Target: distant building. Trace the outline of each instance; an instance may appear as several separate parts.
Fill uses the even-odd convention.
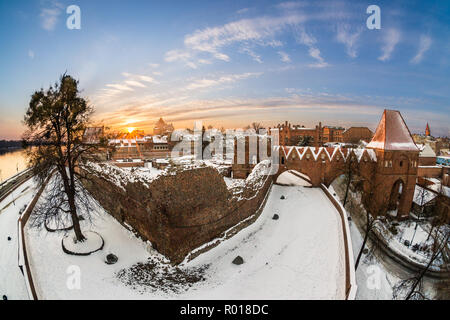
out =
[[[432,166],[436,165],[436,154],[433,150],[429,144],[425,144],[419,155],[419,165],[422,166]]]
[[[322,126],[321,122],[313,128],[306,128],[300,125],[292,125],[287,121],[283,124],[279,124],[274,128],[269,128],[269,132],[272,134],[277,129],[279,136],[279,144],[285,146],[290,146],[297,145],[306,137],[310,137],[309,140],[311,146],[320,147],[327,143],[335,142],[342,143],[357,144],[361,140],[369,141],[372,139],[373,135],[372,131],[366,127],[353,127],[346,129],[342,127],[328,126]]]
[[[306,128],[300,125],[292,125],[287,121],[283,124],[279,124],[274,128],[269,128],[269,133],[273,134],[274,131],[278,131],[279,137],[279,144],[286,146],[293,145],[297,145],[304,138],[309,136],[310,145],[321,146],[323,142],[322,135],[322,128],[321,123],[314,128]]]
[[[349,128],[343,132],[343,142],[355,144],[359,143],[359,141],[363,140],[367,142],[368,142],[372,139],[373,135],[373,133],[369,128],[365,127],[351,127]]]
[[[323,129],[322,137],[322,141],[323,143],[332,142],[344,142],[344,138],[343,134],[346,130],[342,127],[324,126]]]
[[[174,131],[174,127],[173,124],[168,124],[162,119],[164,118],[160,118],[155,124],[154,128],[153,129],[153,135],[159,135],[163,136],[165,135],[169,135]]]
[[[429,129],[429,124],[427,123],[425,131],[425,136],[429,137],[430,135],[431,137],[430,127]]]
[[[83,134],[83,143],[88,144],[99,144],[104,136],[104,128],[103,126],[101,127],[90,127],[86,128]]]

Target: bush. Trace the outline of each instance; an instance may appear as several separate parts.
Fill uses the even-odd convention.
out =
[[[398,229],[397,231],[396,225],[392,224],[389,228],[389,230],[393,235],[397,235],[398,233]]]

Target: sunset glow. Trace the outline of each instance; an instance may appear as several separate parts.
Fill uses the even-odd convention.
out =
[[[128,127],[127,130],[130,134],[131,133],[136,129],[133,127]]]

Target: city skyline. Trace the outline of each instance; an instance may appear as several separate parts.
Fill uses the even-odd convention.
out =
[[[349,126],[367,126],[373,131],[384,108],[401,110],[413,133],[423,133],[428,122],[434,136],[449,136],[449,74],[450,32],[447,21],[450,17],[450,5],[437,1],[430,3],[403,1],[393,3],[382,1],[375,3],[381,8],[381,30],[369,30],[366,26],[368,2],[357,3],[320,1],[276,2],[267,1],[230,3],[195,2],[151,3],[136,1],[124,3],[112,1],[107,4],[85,1],[31,1],[26,3],[4,2],[0,4],[0,41],[5,49],[0,54],[0,139],[19,139],[24,129],[21,122],[32,93],[42,87],[46,89],[65,72],[79,79],[83,94],[96,109],[95,121],[117,128],[134,127],[148,131],[161,116],[177,128],[192,127],[195,120],[202,120],[206,126],[242,127],[256,121],[267,127],[286,121],[311,127],[321,121],[323,125]],[[81,12],[81,30],[69,30],[66,26],[66,8],[72,4],[79,5]]]

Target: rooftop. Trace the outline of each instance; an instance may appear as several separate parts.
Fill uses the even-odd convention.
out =
[[[390,150],[413,151],[419,151],[404,120],[399,111],[395,110],[389,110],[385,109],[372,140],[367,146],[367,148]]]

